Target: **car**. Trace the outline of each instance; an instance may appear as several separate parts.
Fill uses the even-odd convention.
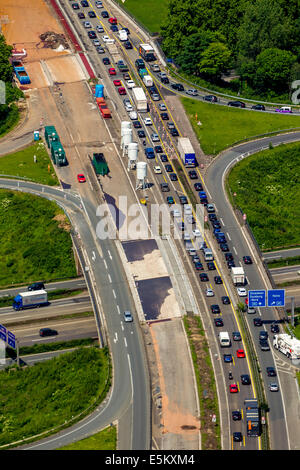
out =
[[[221,224],[215,217],[214,219],[210,219],[212,223],[213,228],[215,229],[219,229],[221,228]],[[211,215],[215,215],[213,214],[208,214]]]
[[[102,60],[103,64],[106,65],[110,65],[110,59],[108,57],[104,57]]]
[[[247,255],[248,256],[243,256],[243,260],[244,264],[252,264],[252,260],[251,257]]]
[[[177,173],[170,173],[170,175],[169,176],[171,181],[177,181],[178,179],[177,175],[175,174]]]
[[[251,384],[251,380],[249,375],[247,374],[242,374],[241,377],[241,383],[244,385],[249,385]]]
[[[167,125],[168,128],[171,129],[175,127],[175,124],[172,122],[168,122]]]
[[[110,75],[116,75],[116,71],[115,68],[112,67],[108,69],[109,76]]]
[[[161,183],[160,187],[161,187],[162,192],[169,192],[170,190],[168,183]]]
[[[44,283],[42,282],[35,282],[28,286],[27,290],[29,291],[44,290],[45,288]]]
[[[203,270],[203,266],[201,262],[197,262],[193,264],[195,265],[194,266],[197,271],[201,270],[201,271]]]
[[[156,153],[163,153],[163,150],[161,146],[159,145],[154,147]],[[167,171],[169,171],[168,169]]]
[[[160,114],[162,120],[169,120],[169,116],[168,113],[164,112]]]
[[[234,259],[232,254],[233,253],[229,252],[225,254],[225,257],[226,261],[233,260]]]
[[[259,341],[260,349],[263,351],[269,351],[270,349],[269,344],[267,340],[261,340]]]
[[[247,292],[245,288],[241,287],[238,287],[237,290],[238,295],[241,297],[245,297],[247,296]]]
[[[237,384],[234,383],[229,385],[229,389],[230,393],[238,393],[239,389],[238,391],[238,387]]]
[[[82,0],[81,3],[82,7],[88,7],[89,5],[87,0]]]
[[[207,95],[203,97],[203,100],[210,102],[217,102],[218,100],[218,98],[214,95]]]
[[[169,78],[167,77],[161,77],[160,79],[162,83],[167,84],[169,83]]]
[[[133,47],[130,41],[127,41],[125,42],[124,43],[125,50],[126,49],[130,50],[128,49],[133,49]]]
[[[200,273],[199,278],[200,276],[200,281],[205,282],[209,282],[209,279],[206,273]]]
[[[149,159],[154,159],[155,157],[154,151],[152,147],[148,147],[146,148],[145,149],[145,154],[148,160]]]
[[[153,72],[160,72],[160,68],[158,64],[151,64],[150,67]]]
[[[110,17],[108,21],[109,21],[110,24],[115,25],[117,24],[117,18],[113,17]]]
[[[153,93],[152,92],[151,97],[153,100],[154,101],[159,101],[160,99],[160,95],[157,93]]]
[[[276,383],[270,383],[268,389],[269,387],[269,391],[274,392],[278,392],[279,390],[278,384]]]
[[[151,118],[147,117],[144,119],[144,124],[147,126],[152,126],[152,122]]]
[[[208,213],[213,213],[215,212],[215,208],[214,204],[207,204],[206,209]]]
[[[268,338],[268,332],[264,330],[261,330],[259,333],[259,339],[262,340],[267,340]]]
[[[188,172],[190,179],[198,179],[198,175],[196,171],[195,170],[191,170]]]
[[[221,251],[223,252],[227,252],[229,251],[229,247],[228,247],[227,243],[221,243],[220,246]],[[227,264],[228,268],[232,267],[236,266],[235,265],[234,261],[228,261]],[[230,265],[228,263],[234,263]]]
[[[172,196],[168,196],[166,200],[169,205],[175,204],[175,201],[173,197]]]
[[[154,166],[153,169],[154,173],[157,174],[161,174],[162,172],[160,166]]]
[[[271,332],[274,333],[279,333],[280,329],[279,331],[279,327],[278,324],[274,323],[272,323],[271,326]]]
[[[256,309],[253,307],[251,307],[247,306],[247,313],[250,314],[254,314],[256,313]]]
[[[214,276],[214,280],[215,284],[223,284],[222,278],[219,276]]]
[[[160,103],[158,106],[161,112],[162,111],[166,111],[167,109],[165,104],[164,103]]]
[[[110,43],[114,43],[115,41],[115,40],[111,38],[107,35],[106,35],[102,36],[102,38],[103,42]]]
[[[197,253],[192,257],[192,260],[194,264],[201,262],[200,261],[200,259]]]
[[[138,58],[137,60],[136,58],[135,65],[137,68],[138,69],[146,68],[145,67],[145,63],[142,59]]]
[[[118,87],[122,85],[121,80],[117,79],[115,79],[114,81],[113,79],[113,83],[115,86],[119,86]]]
[[[231,268],[236,266],[234,261],[232,260],[228,260],[227,262],[227,266],[230,270]],[[222,248],[223,247],[227,247],[227,244],[222,244]],[[222,252],[223,251],[227,251],[223,249],[225,248],[223,248]]]
[[[152,133],[151,136],[151,140],[154,142],[159,142],[160,140],[160,139],[157,133]]]
[[[102,33],[104,32],[104,30],[102,26],[101,25],[97,25],[96,28],[97,32]]]
[[[184,88],[182,84],[178,83],[173,83],[171,84],[171,88],[172,88],[178,91],[184,91]]]
[[[201,183],[197,182],[194,184],[194,189],[197,191],[202,191],[203,189],[203,187]]]
[[[105,51],[103,47],[101,46],[97,46],[96,49],[99,54],[101,54],[105,53]]]
[[[86,182],[86,178],[85,178],[84,174],[78,174],[77,177],[79,183],[83,183]]]
[[[160,154],[160,158],[162,162],[167,162],[168,160],[167,156],[164,154]]]
[[[83,12],[79,12],[78,14],[78,18],[80,19],[84,19],[85,18],[85,14]]]
[[[88,35],[90,39],[95,39],[97,38],[96,33],[95,31],[88,31]]]
[[[187,197],[182,195],[180,195],[179,198],[180,203],[183,205],[187,204],[188,202]]]
[[[74,3],[73,2],[72,7],[74,10],[78,10],[80,7],[78,3]]]
[[[234,432],[233,435],[233,441],[236,442],[242,442],[243,440],[243,436],[241,432]]]
[[[198,91],[195,89],[188,89],[186,92],[186,94],[193,96],[197,96],[198,95]]]
[[[129,89],[131,89],[135,87],[136,85],[134,81],[130,79],[131,80],[127,80],[127,85]]]
[[[98,8],[103,8],[103,6],[102,1],[97,0],[95,3],[95,6]]]
[[[165,167],[166,172],[170,173],[173,172],[173,169],[171,165],[170,164],[166,164]]]
[[[116,25],[112,25],[111,24],[110,29],[112,32],[117,32],[118,30],[118,26]]]
[[[138,115],[136,111],[133,110],[129,112],[129,116],[132,121],[136,120],[138,119]]]
[[[258,110],[265,110],[265,106],[261,104],[255,104],[257,105],[253,105],[251,108],[251,109]]]
[[[134,121],[132,123],[134,128],[137,129],[142,127],[142,126],[139,120]]]
[[[242,102],[237,100],[238,101],[230,101],[226,104],[229,106],[244,108],[245,108],[245,103]]]
[[[126,322],[133,322],[133,318],[131,312],[129,311],[124,311],[123,315],[125,323]]]
[[[84,21],[83,24],[84,28],[86,28],[87,29],[92,27],[92,24],[88,21]]]
[[[124,80],[129,81],[127,80],[131,80],[131,77],[129,73],[128,72],[124,72],[126,73],[123,73],[123,76]]]
[[[146,136],[144,130],[139,130],[137,133],[138,137],[141,138],[145,138]]]
[[[218,304],[212,304],[210,307],[211,311],[213,314],[217,314],[221,313],[221,312],[220,308]]]
[[[224,326],[224,322],[223,322],[222,318],[215,318],[214,321],[216,327],[220,327]]]
[[[108,12],[104,10],[104,11],[101,12],[101,16],[104,18],[108,18],[109,16]]]
[[[207,286],[205,293],[207,297],[211,297],[214,296],[214,292],[212,288],[208,287]]]
[[[240,332],[233,332],[232,334],[234,342],[235,341],[241,341],[241,336]]]
[[[232,363],[233,361],[233,359],[232,354],[224,354],[223,357],[225,363]]]
[[[42,328],[39,330],[39,334],[41,337],[52,336],[58,335],[58,332],[56,330],[49,328]]]
[[[234,410],[236,411],[232,411],[232,419],[235,421],[241,420],[242,416],[241,412],[238,410]]]
[[[245,358],[245,353],[243,349],[238,349],[236,352],[236,357],[239,358]]]
[[[212,261],[213,262],[208,262],[207,265],[208,270],[215,270],[216,268],[214,262]]]
[[[119,87],[118,90],[119,95],[126,95],[127,93],[125,88],[123,87]]]
[[[170,132],[172,136],[179,136],[179,133],[177,129],[175,128],[171,129],[170,128]]]
[[[194,237],[199,238],[197,237],[201,237],[201,232],[200,230],[196,228],[196,229],[193,230],[193,233]]]
[[[253,320],[254,326],[262,326],[263,323],[261,319],[257,317],[258,318],[254,318]]]
[[[228,305],[230,304],[230,300],[228,296],[222,296],[221,298],[222,302],[224,305]]]
[[[95,12],[94,11],[90,11],[89,10],[88,15],[90,18],[95,18],[96,16]]]
[[[266,369],[267,375],[272,377],[277,376],[277,375],[276,371],[274,367],[266,367]]]

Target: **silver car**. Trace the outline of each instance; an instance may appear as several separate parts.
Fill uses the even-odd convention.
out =
[[[102,33],[104,32],[104,30],[102,26],[98,25],[97,26],[96,28],[97,32]]]
[[[158,135],[159,134],[154,133],[152,134],[151,135],[151,139],[153,142],[157,142],[161,140],[160,139]]]
[[[189,95],[196,96],[198,95],[198,91],[195,89],[189,89],[185,92]]]
[[[124,311],[124,321],[127,322],[133,322],[133,318],[131,312],[129,311]]]
[[[269,389],[271,392],[275,392],[279,391],[279,388],[277,383],[270,383],[269,385]]]
[[[92,26],[92,24],[88,21],[84,21],[83,24],[85,28],[91,28]]]

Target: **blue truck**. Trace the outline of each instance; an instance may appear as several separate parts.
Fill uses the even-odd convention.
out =
[[[195,152],[193,148],[189,139],[185,137],[179,137],[178,142],[178,148],[181,159],[185,167],[195,167],[197,163],[196,158]]]
[[[21,61],[13,61],[13,63],[12,63],[14,71],[21,85],[22,84],[29,84],[31,83],[30,78],[27,73],[24,66]]]
[[[12,307],[13,306],[14,310],[18,311],[21,310],[28,308],[34,308],[39,307],[43,305],[48,305],[48,299],[47,292],[44,290],[38,290],[34,291],[29,291],[21,293],[20,293],[14,298]]]

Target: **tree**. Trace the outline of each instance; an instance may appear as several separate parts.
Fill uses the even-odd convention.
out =
[[[231,61],[231,52],[225,44],[218,42],[214,42],[209,45],[206,50],[202,53],[200,61],[198,65],[200,73],[208,76],[215,81],[221,78],[222,73],[223,73],[229,68]]]
[[[279,93],[288,91],[291,78],[291,72],[293,67],[296,62],[296,57],[289,51],[282,50],[277,48],[268,48],[259,54],[256,60],[256,74],[254,80],[254,85],[262,91],[269,90],[273,90]]]
[[[9,61],[10,55],[11,57],[12,46],[7,45],[5,41],[4,35],[0,35],[0,76],[1,80],[7,82],[11,81],[13,69]]]

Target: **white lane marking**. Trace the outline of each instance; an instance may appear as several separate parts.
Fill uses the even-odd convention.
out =
[[[114,342],[115,344],[118,340],[118,336],[116,331],[115,334]]]
[[[108,249],[108,254],[111,260],[112,260],[112,257],[110,251]]]
[[[120,309],[119,305],[117,305],[117,309],[119,314],[120,314]]]
[[[227,233],[228,238],[231,242],[231,238],[228,232]]]
[[[112,290],[114,298],[116,298],[116,294],[114,289]]]
[[[105,258],[103,261],[106,269],[108,268],[107,265]]]
[[[124,339],[125,347],[127,347],[127,341],[125,336]]]
[[[222,218],[220,218],[220,220],[223,226],[225,226],[224,222]]]
[[[237,252],[235,247],[233,247],[233,249],[236,255],[237,255]]]
[[[110,274],[108,274],[108,278],[110,283],[112,283],[112,280]]]

